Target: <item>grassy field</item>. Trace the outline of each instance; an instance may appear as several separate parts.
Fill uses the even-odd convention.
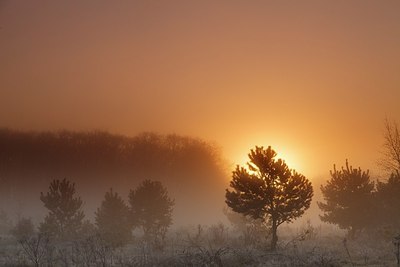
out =
[[[308,225],[295,230],[285,227],[281,229],[278,249],[274,251],[269,250],[269,237],[267,232],[253,231],[249,229],[242,231],[232,229],[222,224],[208,226],[196,226],[177,229],[169,232],[168,236],[163,245],[156,246],[140,237],[136,237],[127,245],[121,248],[112,249],[99,238],[95,236],[87,237],[71,242],[55,243],[43,238],[39,239],[36,235],[27,240],[20,242],[10,235],[3,235],[0,240],[0,266],[6,266],[396,266],[396,248],[390,238],[380,238],[366,234],[362,234],[354,240],[346,239],[344,233],[328,231]]]

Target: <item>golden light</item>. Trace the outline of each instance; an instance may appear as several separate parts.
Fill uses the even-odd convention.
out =
[[[260,140],[259,142],[251,141],[246,143],[238,144],[235,150],[232,154],[232,158],[233,162],[231,163],[235,166],[238,165],[247,168],[247,162],[249,162],[248,153],[257,146],[262,146],[266,149],[270,145],[274,151],[275,150],[277,154],[276,159],[283,159],[289,167],[290,169],[294,169],[298,172],[304,174],[305,170],[305,166],[304,162],[301,157],[301,154],[297,147],[291,146],[291,142],[270,142],[269,144]],[[282,144],[287,143],[287,145]]]

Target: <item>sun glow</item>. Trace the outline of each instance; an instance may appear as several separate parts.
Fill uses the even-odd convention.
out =
[[[276,159],[280,159],[284,160],[290,169],[294,169],[298,172],[304,174],[305,167],[300,157],[300,152],[295,150],[295,148],[290,148],[290,146],[277,144],[278,143],[273,143],[269,145],[275,150],[277,154]],[[232,162],[234,166],[238,165],[246,168],[248,167],[247,162],[249,162],[249,158],[248,155],[251,149],[255,148],[256,144],[252,145],[242,145],[238,148],[233,157],[233,162]],[[260,142],[256,146],[263,146],[265,149],[269,146]]]

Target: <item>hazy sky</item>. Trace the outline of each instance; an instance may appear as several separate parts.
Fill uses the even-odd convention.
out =
[[[22,129],[44,130],[65,128],[75,130],[97,129],[130,135],[145,131],[194,135],[219,144],[227,160],[232,163],[241,162],[250,148],[256,145],[272,145],[291,165],[310,178],[327,177],[333,162],[342,165],[347,157],[351,164],[374,170],[382,142],[383,122],[386,115],[400,123],[400,1],[347,1],[98,1],[0,1],[0,126]]]

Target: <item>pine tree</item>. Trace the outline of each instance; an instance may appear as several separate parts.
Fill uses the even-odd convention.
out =
[[[400,228],[400,215],[399,211],[400,203],[400,174],[399,173],[395,174],[392,174],[386,182],[382,182],[378,181],[377,186],[377,190],[376,195],[379,209],[377,209],[376,214],[379,215],[380,224],[392,231],[398,231]]]
[[[250,151],[248,164],[249,170],[242,167],[237,166],[233,173],[230,185],[233,189],[232,191],[226,190],[226,203],[233,211],[250,216],[254,219],[260,219],[264,222],[270,224],[272,232],[271,249],[275,251],[278,240],[277,231],[279,225],[285,222],[290,222],[304,214],[304,213],[310,206],[313,193],[313,189],[310,181],[301,174],[289,169],[285,162],[280,159],[275,159],[277,153],[269,146],[266,150],[262,147],[258,147]]]
[[[172,214],[174,202],[168,195],[167,189],[158,181],[144,180],[135,190],[131,190],[129,196],[129,202],[132,215],[135,220],[137,225],[143,230],[145,238],[153,242],[157,246],[162,246],[164,241],[167,230],[172,223]]]
[[[82,208],[82,202],[81,198],[75,195],[75,184],[65,179],[61,180],[53,180],[49,187],[49,191],[45,195],[42,191],[40,198],[44,205],[49,211],[49,212],[44,221],[40,225],[39,232],[47,234],[51,237],[62,241],[67,240],[71,240],[79,236],[83,221],[84,215]]]
[[[331,178],[326,185],[322,185],[321,189],[325,202],[318,202],[318,206],[325,213],[320,217],[322,221],[330,223],[337,224],[340,228],[349,230],[349,237],[354,238],[357,233],[373,224],[373,203],[374,182],[370,180],[369,171],[362,171],[361,168],[353,169],[346,159],[346,168],[342,168],[341,170],[337,170],[336,167],[330,172]]]
[[[125,203],[123,199],[116,192],[114,193],[111,188],[110,191],[106,192],[104,199],[95,214],[95,221],[100,235],[103,240],[109,244],[114,248],[124,246],[130,241],[132,237],[132,233],[131,233],[133,225],[131,221],[129,207]]]

